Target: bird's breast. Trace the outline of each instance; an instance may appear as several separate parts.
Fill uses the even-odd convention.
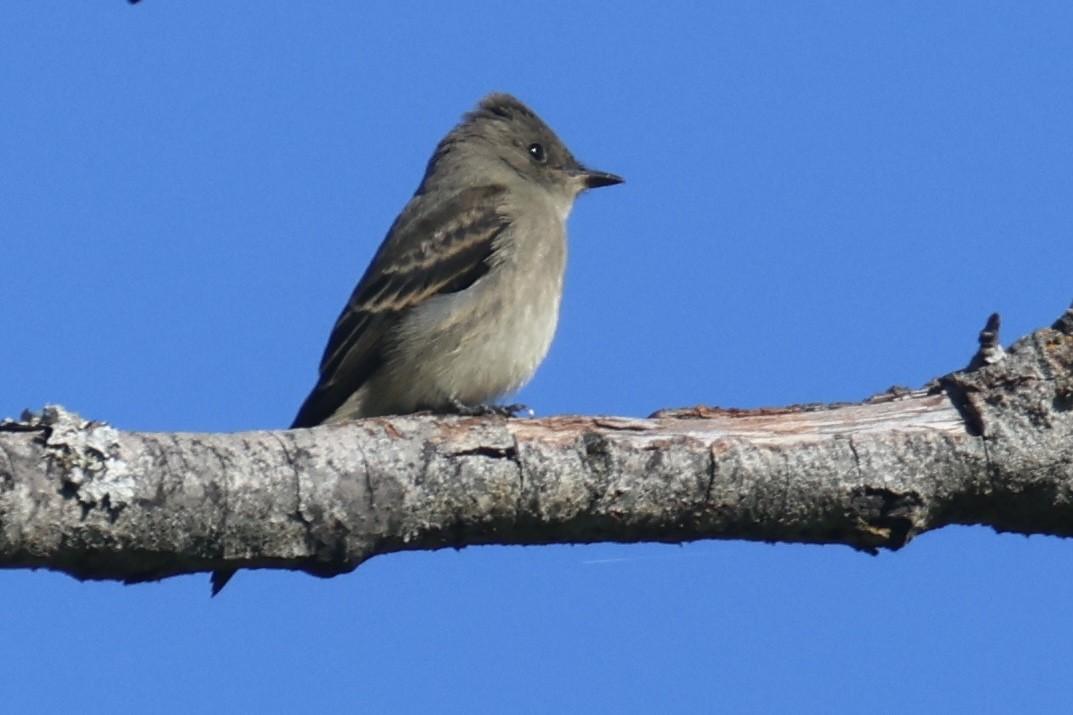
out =
[[[433,403],[453,398],[469,404],[489,401],[515,390],[529,380],[548,352],[557,327],[566,257],[565,230],[556,215],[551,220],[528,225],[515,223],[500,236],[490,271],[463,291],[437,296],[416,309],[400,324],[400,338],[407,348],[395,352],[409,364],[393,366],[411,376],[411,383],[430,393],[414,397],[420,402]]]

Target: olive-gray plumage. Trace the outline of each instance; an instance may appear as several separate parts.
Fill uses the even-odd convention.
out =
[[[320,379],[302,406],[292,426],[304,427],[362,417],[484,404],[527,383],[547,353],[557,325],[566,255],[565,222],[575,199],[585,189],[620,183],[622,178],[582,167],[550,128],[520,101],[506,94],[491,94],[438,144],[415,195],[399,215],[334,326],[320,366]]]
[[[438,144],[416,193],[395,221],[336,322],[321,362],[318,382],[301,407],[291,427],[305,427],[363,417],[480,405],[523,386],[546,355],[557,325],[566,255],[565,221],[577,196],[586,189],[621,183],[619,176],[586,169],[554,134],[527,106],[507,94],[491,94]],[[212,573],[212,593],[217,595],[235,572],[233,568]]]

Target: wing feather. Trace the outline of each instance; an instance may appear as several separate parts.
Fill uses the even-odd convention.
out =
[[[465,290],[489,270],[496,238],[510,224],[502,209],[504,189],[498,185],[465,189],[429,207],[426,195],[415,196],[399,216],[337,320],[322,358],[318,383],[301,407],[292,427],[314,426],[326,420],[375,373],[382,363],[387,338],[403,313],[433,296]]]

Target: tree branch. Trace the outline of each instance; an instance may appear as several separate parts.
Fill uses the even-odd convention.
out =
[[[268,567],[298,569],[325,576],[348,572],[375,554],[480,544],[527,544],[660,541],[677,542],[711,538],[846,544],[861,550],[897,549],[922,532],[953,524],[983,524],[1000,531],[1073,536],[1073,308],[1052,326],[1024,337],[1003,354],[994,315],[969,370],[948,375],[919,390],[893,389],[860,403],[748,410],[703,407],[661,411],[647,419],[560,416],[541,420],[429,416],[378,418],[306,430],[215,434],[121,432],[54,407],[0,423],[0,567],[50,568],[84,579],[144,580],[213,569]]]

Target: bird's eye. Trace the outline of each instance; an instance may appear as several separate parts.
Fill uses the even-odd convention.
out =
[[[539,163],[544,163],[546,160],[546,155],[544,147],[541,143],[534,143],[528,146],[528,151],[532,158]]]

